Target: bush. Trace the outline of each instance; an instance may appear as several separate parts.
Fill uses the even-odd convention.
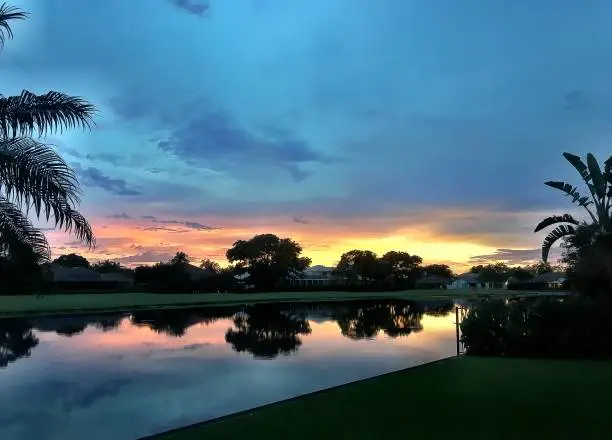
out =
[[[551,358],[591,358],[595,359],[612,358],[612,336],[608,322],[612,309],[612,301],[595,300],[583,297],[569,297],[557,298],[546,297],[542,298],[524,298],[516,300],[492,300],[475,304],[461,324],[462,338],[467,354],[473,355]]]

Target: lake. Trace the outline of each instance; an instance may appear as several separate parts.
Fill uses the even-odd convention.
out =
[[[106,315],[90,315],[0,320],[0,438],[4,440],[30,439],[45,440],[129,440],[319,390],[455,355],[457,351],[453,304],[448,302],[377,301],[309,304],[302,303],[151,311]]]

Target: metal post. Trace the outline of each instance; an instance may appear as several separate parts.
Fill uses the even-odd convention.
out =
[[[460,354],[460,345],[459,326],[459,307],[457,306],[455,307],[456,321],[456,346],[457,356],[461,355]]]

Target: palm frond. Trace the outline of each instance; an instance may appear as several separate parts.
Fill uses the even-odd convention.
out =
[[[33,207],[38,219],[43,215],[47,222],[52,216],[56,226],[74,234],[78,239],[83,241],[90,247],[95,246],[95,238],[91,227],[84,217],[73,207],[80,202],[79,196],[80,192],[77,179],[75,173],[51,147],[28,138],[16,138],[6,141],[0,141],[0,186],[9,200],[19,205],[25,204],[26,208]]]
[[[97,110],[94,106],[81,97],[74,97],[59,92],[51,91],[41,95],[37,95],[24,89],[20,96],[0,97],[0,136],[6,138],[32,136],[36,130],[40,136],[66,129],[75,128],[89,128],[94,124],[93,117]]]
[[[564,237],[569,236],[575,235],[577,229],[570,225],[560,225],[549,233],[543,242],[542,249],[542,261],[546,262],[551,248],[555,242]]]
[[[576,155],[570,153],[564,152],[563,155],[566,160],[578,171],[584,181],[588,183],[590,180],[591,176],[590,176],[588,167],[584,163],[580,157]]]
[[[33,252],[37,258],[39,263],[48,262],[50,259],[50,248],[46,239],[43,233],[34,227],[31,223],[18,207],[5,198],[0,197],[0,245],[7,250],[9,254],[16,254],[26,252]]]
[[[587,153],[587,162],[590,175],[593,185],[593,189],[595,193],[600,200],[604,198],[606,193],[606,182],[603,174],[597,161],[595,157],[592,153]]]
[[[21,20],[27,18],[28,14],[18,8],[11,6],[6,3],[2,3],[0,6],[0,49],[4,46],[5,40],[13,38],[13,32],[11,27],[9,23],[10,20]]]
[[[538,232],[543,229],[554,224],[561,223],[568,223],[579,226],[580,222],[568,214],[564,214],[560,216],[554,215],[546,218],[539,223],[535,228],[534,232]]]
[[[45,214],[48,219],[51,205],[46,202],[58,199],[63,199],[73,205],[80,203],[80,191],[75,173],[50,145],[40,143],[30,138],[16,138],[7,140],[0,140],[0,184],[9,198],[14,197],[19,205],[23,202],[29,205],[31,201],[36,210],[36,215],[40,216],[41,207],[45,207]]]
[[[593,222],[597,223],[598,219],[588,207],[594,203],[589,196],[581,196],[576,187],[570,184],[564,182],[558,181],[549,181],[544,184],[553,188],[558,189],[565,193],[565,195],[572,198],[572,203],[576,203],[580,206],[584,207],[587,212],[593,221]],[[594,192],[589,183],[589,186],[594,198]]]

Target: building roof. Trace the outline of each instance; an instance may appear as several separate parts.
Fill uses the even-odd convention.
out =
[[[201,268],[191,264],[186,264],[185,269],[187,273],[192,280],[196,280],[206,276],[210,276],[215,274],[212,271],[204,269]]]
[[[467,272],[457,276],[456,279],[463,280],[470,282],[475,282],[479,281],[479,274],[477,273]]]
[[[567,275],[563,272],[550,272],[541,274],[533,278],[530,282],[537,283],[547,283],[559,281],[561,280],[564,281],[567,279]]]
[[[53,276],[54,282],[84,282],[101,281],[101,275],[93,270],[91,269],[80,267],[71,268],[55,264],[51,264],[49,268]]]

